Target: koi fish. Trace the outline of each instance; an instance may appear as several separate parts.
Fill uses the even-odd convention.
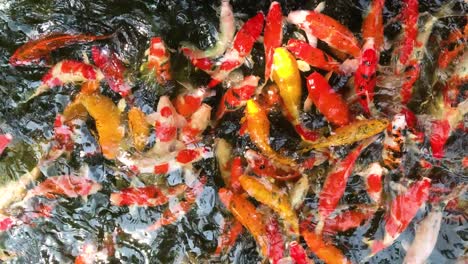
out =
[[[289,51],[293,53],[295,57],[305,62],[310,65],[310,66],[328,71],[340,72],[340,64],[334,59],[326,53],[320,49],[316,48],[304,41],[296,39],[289,39],[286,47]]]
[[[344,232],[357,227],[362,226],[363,222],[369,220],[375,214],[377,207],[361,206],[356,209],[352,209],[346,210],[340,213],[334,217],[331,217],[326,220],[323,228],[323,232],[327,234],[335,234],[338,232]]]
[[[125,80],[124,75],[126,68],[116,54],[112,52],[109,48],[100,48],[95,45],[92,49],[92,57],[95,64],[102,72],[110,88],[124,97],[130,93],[131,88]]]
[[[245,114],[246,129],[252,142],[259,148],[260,152],[269,158],[274,162],[288,167],[295,167],[296,165],[295,161],[287,157],[284,157],[274,151],[270,146],[268,141],[270,132],[269,131],[270,123],[267,116],[266,112],[254,100],[250,99],[247,103]]]
[[[359,60],[359,65],[355,73],[354,84],[355,90],[358,100],[366,114],[370,114],[369,104],[373,102],[374,94],[374,89],[376,85],[377,80],[376,79],[377,69],[379,58],[379,53],[378,53],[374,42],[374,38],[370,38],[366,40],[366,41],[362,49],[361,56]]]
[[[182,44],[182,49],[188,49],[191,53],[190,58],[194,59],[215,58],[221,56],[232,42],[235,32],[235,18],[232,9],[231,5],[229,4],[229,0],[222,0],[220,10],[220,19],[219,23],[220,27],[220,31],[218,35],[218,39],[215,46],[203,51],[196,48],[192,45],[185,43]]]
[[[159,229],[164,226],[172,224],[177,221],[178,221],[190,211],[198,198],[201,194],[203,192],[204,186],[206,183],[206,177],[202,177],[188,190],[185,193],[185,200],[178,203],[174,204],[169,203],[169,207],[165,210],[160,218],[153,224],[146,228],[147,231],[154,231]]]
[[[395,197],[395,199],[391,201],[389,209],[385,216],[385,235],[383,241],[375,241],[371,243],[372,255],[391,245],[396,238],[405,230],[410,222],[414,217],[419,209],[427,200],[429,196],[429,190],[431,186],[431,180],[428,178],[423,178],[422,180],[414,182],[407,190],[407,191]]]
[[[335,130],[333,135],[326,138],[319,139],[316,144],[315,142],[303,151],[306,151],[312,149],[316,149],[327,148],[333,146],[338,146],[350,144],[363,140],[376,135],[380,133],[385,130],[389,123],[387,119],[372,119],[370,120],[359,120],[352,123],[346,126],[341,127]]]
[[[402,65],[406,65],[413,51],[415,45],[418,43],[417,38],[418,34],[419,2],[418,0],[404,0],[403,8],[401,12],[403,29],[403,38],[399,52],[399,61]]]
[[[97,192],[102,188],[101,184],[94,181],[85,177],[80,176],[68,175],[63,175],[61,176],[57,176],[49,177],[44,181],[34,188],[27,193],[27,198],[35,196],[44,196],[48,198],[54,198],[58,195],[63,195],[70,198],[82,197],[86,197]]]
[[[155,186],[133,187],[124,188],[118,192],[111,193],[110,198],[111,204],[117,206],[151,206],[149,207],[159,206],[168,203],[170,198],[177,196],[185,192],[187,188],[185,184],[183,184],[164,190],[160,189]]]
[[[434,207],[422,221],[418,225],[416,230],[416,234],[410,247],[406,251],[406,256],[402,263],[411,264],[423,264],[428,258],[432,252],[436,244],[442,222],[443,212],[439,207]]]
[[[278,221],[274,218],[271,217],[266,220],[266,226],[265,228],[268,241],[268,256],[271,262],[271,263],[275,264],[279,262],[279,260],[283,258],[285,249],[284,244],[283,235],[280,227]]]
[[[84,82],[81,86],[80,93],[87,94],[92,94],[98,92],[100,85],[100,83],[101,82],[93,80],[95,81],[88,81]]]
[[[336,208],[340,200],[344,193],[348,179],[352,172],[356,161],[363,149],[373,142],[368,140],[362,143],[354,149],[342,160],[336,163],[328,174],[321,191],[319,198],[318,210],[320,221],[317,227],[318,234],[320,233],[325,222],[328,217]]]
[[[293,234],[299,235],[298,219],[294,211],[289,202],[289,197],[287,193],[286,193],[276,186],[267,181],[263,180],[250,176],[242,175],[239,179],[241,185],[244,190],[251,196],[260,202],[266,205],[271,208],[285,221],[286,225]]]
[[[464,83],[468,82],[468,67],[465,66],[468,65],[468,52],[465,52],[461,57],[458,62],[454,69],[452,74],[449,80],[448,79],[445,86],[443,89],[443,95],[445,107],[458,105],[457,98],[460,92],[459,86],[463,85]]]
[[[349,29],[334,19],[324,14],[315,11],[300,10],[296,11],[293,11],[288,14],[288,20],[291,24],[295,24],[300,28],[328,44],[331,47],[341,52],[352,55],[354,57],[359,57],[360,53],[359,45],[357,40]]]
[[[382,198],[383,182],[383,176],[384,170],[380,164],[378,163],[371,163],[368,168],[360,174],[365,180],[366,182],[366,187],[367,193],[372,200],[376,203],[379,204]]]
[[[131,136],[133,140],[133,144],[138,151],[142,151],[145,147],[147,143],[150,131],[149,125],[147,123],[145,114],[137,107],[132,107],[128,113],[128,123],[130,131]]]
[[[199,69],[210,75],[214,73],[216,66],[216,61],[212,59],[208,58],[194,58],[193,51],[192,49],[185,47],[181,47],[181,51],[184,55],[186,57],[190,60],[191,64],[198,69]]]
[[[376,50],[378,53],[381,49],[384,42],[384,31],[382,11],[385,4],[385,0],[373,0],[370,5],[368,13],[363,21],[362,28],[362,37],[364,41],[372,39]],[[366,44],[363,45],[366,46]]]
[[[208,126],[211,119],[211,106],[206,104],[202,104],[193,114],[186,125],[182,129],[179,137],[181,141],[187,144],[192,143],[199,142],[201,135],[205,130]]]
[[[158,37],[153,37],[150,42],[150,46],[148,50],[145,51],[145,55],[147,55],[147,62],[141,66],[141,70],[150,74],[155,76],[153,77],[159,84],[164,85],[169,81],[172,80],[171,72],[170,55],[162,38]]]
[[[349,111],[348,107],[346,103],[339,94],[335,92],[324,77],[318,73],[316,71],[307,77],[307,87],[309,92],[308,99],[312,101],[320,112],[323,114],[328,121],[338,126],[343,126],[349,124],[351,120],[351,115]]]
[[[217,161],[221,176],[225,185],[226,186],[230,186],[231,176],[231,159],[233,150],[232,145],[228,143],[225,139],[219,138],[215,140],[215,156]]]
[[[301,231],[301,233],[307,245],[314,254],[318,257],[324,261],[329,264],[340,264],[351,263],[343,254],[339,249],[332,244],[324,241],[321,235],[316,234],[315,232],[305,229]]]
[[[54,87],[64,85],[69,83],[73,83],[91,81],[101,81],[104,77],[103,73],[95,67],[89,64],[83,62],[72,60],[63,60],[55,65],[44,75],[42,79],[41,84],[37,89],[35,93],[28,99],[28,101]]]
[[[99,141],[104,157],[108,159],[114,159],[117,155],[119,151],[120,143],[124,136],[124,129],[121,125],[120,120],[120,112],[117,107],[111,99],[103,95],[97,94],[88,95],[86,94],[81,94],[77,96],[76,100],[84,106],[89,114],[95,121],[97,130],[99,137]]]
[[[40,169],[36,166],[30,171],[20,176],[18,180],[10,181],[0,187],[0,193],[2,193],[2,198],[0,201],[0,212],[2,212],[8,208],[14,203],[22,200],[27,194],[28,186],[33,182],[38,179],[41,175]]]
[[[297,264],[313,264],[314,262],[307,257],[307,254],[304,248],[296,241],[293,241],[289,243],[289,250],[290,256],[294,261]]]
[[[385,138],[383,142],[384,147],[382,154],[383,162],[386,167],[390,169],[394,169],[398,168],[401,164],[402,160],[401,161],[402,156],[405,151],[406,133],[407,127],[406,118],[404,114],[398,114],[394,116],[392,121],[389,125],[385,131]]]
[[[271,162],[268,158],[252,150],[245,151],[244,156],[253,172],[257,175],[263,177],[269,177],[273,178],[277,180],[292,180],[300,177],[301,176],[299,172],[289,167],[277,166]]]
[[[281,46],[283,34],[282,30],[283,22],[282,11],[280,3],[273,1],[270,5],[269,11],[267,15],[266,20],[264,35],[265,62],[265,82],[270,78],[271,74],[271,70],[273,62],[273,56],[275,49]]]
[[[30,41],[18,48],[10,58],[9,62],[13,66],[25,66],[39,63],[43,59],[47,57],[51,52],[55,50],[72,44],[94,42],[92,41],[108,39],[114,35],[97,36],[85,35],[54,34],[50,34],[42,37],[36,40]]]
[[[239,221],[235,220],[234,220],[229,223],[224,223],[222,232],[220,236],[218,238],[218,245],[214,253],[213,254],[217,256],[224,252],[224,253],[228,253],[230,249],[235,243],[240,234],[243,232],[243,226]]]
[[[248,200],[243,196],[239,194],[236,194],[224,188],[220,188],[218,192],[221,201],[224,205],[233,215],[252,235],[257,243],[257,244],[261,250],[261,254],[264,256],[268,256],[268,244],[265,226],[263,222],[264,216],[258,212],[255,206]]]
[[[308,177],[304,174],[294,185],[290,191],[290,201],[291,205],[294,209],[298,209],[304,202],[304,200],[306,197],[310,187]]]
[[[172,148],[176,143],[178,133],[178,129],[184,127],[186,124],[186,119],[178,114],[171,102],[168,96],[161,96],[158,103],[157,108],[157,112],[149,116],[151,122],[155,124],[154,126],[156,134],[156,146],[158,150],[162,153],[166,152]]]
[[[0,155],[1,155],[8,145],[12,140],[13,139],[12,135],[7,133],[8,134],[1,134],[0,137]]]
[[[253,17],[246,21],[242,27],[235,36],[232,47],[228,50],[222,59],[220,67],[211,75],[212,79],[208,85],[208,87],[213,87],[220,83],[228,76],[230,72],[239,67],[244,63],[245,59],[250,53],[256,40],[257,40],[263,30],[264,16],[262,13],[258,13],[257,15]]]
[[[214,95],[213,90],[208,91],[205,87],[195,89],[186,91],[178,94],[174,100],[172,101],[173,105],[179,114],[186,118],[188,118],[196,111],[200,108],[204,99],[210,97]]]
[[[241,157],[237,156],[232,159],[231,166],[231,172],[230,170],[231,177],[230,186],[233,192],[240,193],[242,192],[242,188],[240,182],[240,177],[243,175],[244,171]]]
[[[440,69],[446,69],[451,62],[460,54],[462,53],[465,48],[468,41],[468,23],[466,23],[463,32],[458,29],[453,30],[449,35],[447,40],[443,40],[441,43],[442,49],[439,55],[438,60],[438,65]],[[464,20],[468,20],[466,16]]]
[[[244,78],[243,81],[233,87],[229,88],[223,96],[220,101],[217,111],[216,116],[216,120],[220,120],[226,112],[236,110],[243,106],[245,106],[247,101],[255,94],[256,89],[258,85],[259,77],[251,75]]]

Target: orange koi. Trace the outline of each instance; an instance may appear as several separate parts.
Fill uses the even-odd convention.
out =
[[[342,160],[336,163],[332,169],[329,173],[325,181],[320,194],[319,199],[318,211],[320,217],[320,221],[316,228],[320,234],[324,223],[328,217],[336,208],[340,200],[344,193],[346,187],[347,181],[353,170],[355,162],[361,153],[363,149],[367,147],[372,142],[368,140],[359,145],[353,150]]]
[[[340,72],[340,64],[334,59],[326,53],[320,49],[316,48],[304,41],[296,39],[289,39],[286,47],[290,51],[295,55],[295,57],[308,63],[310,66],[328,71]]]
[[[207,180],[206,177],[202,177],[199,181],[196,182],[192,188],[185,192],[185,201],[182,201],[172,207],[169,203],[169,208],[164,211],[162,217],[153,224],[146,228],[147,231],[154,231],[164,226],[172,224],[177,221],[178,221],[190,211],[198,198],[204,190],[204,186]]]
[[[291,206],[288,194],[283,191],[278,187],[271,183],[265,180],[261,180],[257,178],[252,176],[243,175],[239,177],[239,181],[243,189],[251,196],[260,202],[266,205],[271,208],[285,221],[286,225],[293,234],[299,235],[299,225],[298,219],[296,214]]]
[[[214,253],[214,255],[218,256],[222,253],[228,253],[230,249],[235,243],[240,234],[243,232],[243,226],[239,221],[235,220],[234,220],[229,223],[225,223],[222,228],[223,229],[222,233],[218,238],[218,245]]]
[[[76,100],[84,106],[91,117],[95,120],[99,138],[99,143],[101,147],[103,155],[108,159],[114,159],[117,155],[119,151],[120,143],[124,136],[124,129],[121,125],[120,118],[120,113],[117,107],[110,98],[99,94],[94,94],[90,95],[84,94],[79,94]]]
[[[419,209],[427,200],[429,196],[429,192],[431,185],[431,181],[428,177],[413,183],[407,190],[407,191],[397,196],[390,204],[389,210],[385,216],[385,238],[381,241],[375,241],[371,243],[372,255],[391,245],[407,227],[416,214]]]
[[[100,82],[95,80],[93,81],[87,81],[82,84],[81,87],[80,93],[87,94],[92,94],[98,92],[100,86]]]
[[[264,216],[260,213],[259,213],[254,205],[242,195],[233,193],[225,188],[221,188],[219,191],[219,195],[220,199],[224,205],[233,215],[252,235],[256,241],[260,249],[263,256],[268,256],[268,244],[265,226],[263,222]]]
[[[83,177],[71,175],[63,175],[61,176],[57,176],[49,177],[41,183],[36,187],[29,191],[26,197],[40,196],[44,196],[48,198],[54,198],[58,195],[63,195],[71,198],[82,197],[86,197],[97,192],[103,187],[98,183],[90,179]]]
[[[204,87],[186,91],[178,94],[172,102],[175,108],[179,114],[186,118],[188,118],[196,111],[200,108],[204,99],[210,97],[214,95],[213,90],[208,90]]]
[[[270,123],[266,113],[260,105],[253,100],[251,98],[247,103],[245,114],[246,129],[252,142],[257,146],[262,153],[273,161],[284,166],[291,167],[295,167],[296,165],[295,161],[290,158],[282,156],[276,152],[270,147],[269,142],[269,133]]]
[[[36,91],[28,100],[30,100],[35,97],[52,88],[57,86],[61,86],[69,83],[73,83],[91,81],[101,81],[104,77],[101,71],[95,67],[89,64],[83,62],[71,60],[65,60],[60,62],[55,65],[44,75],[42,79],[41,84]]]
[[[95,64],[102,72],[110,88],[124,97],[130,93],[131,88],[129,84],[125,81],[124,74],[126,71],[126,69],[122,62],[117,56],[116,54],[112,52],[109,48],[100,48],[95,45],[92,49],[92,57]]]
[[[135,147],[138,151],[142,151],[145,147],[147,143],[150,131],[149,125],[147,123],[145,114],[137,107],[132,107],[128,113],[128,124],[130,129],[130,133]]]
[[[315,72],[307,77],[307,86],[309,93],[308,98],[314,103],[317,108],[325,117],[328,121],[338,126],[343,126],[349,124],[351,120],[351,116],[350,112],[346,103],[338,93],[336,93],[323,76],[316,72]]]
[[[443,40],[441,43],[442,49],[439,55],[438,60],[438,65],[440,69],[446,69],[451,62],[459,55],[462,53],[465,48],[468,41],[468,23],[466,23],[463,32],[457,29],[453,30],[449,35],[447,40]],[[465,17],[465,20],[468,20],[468,17]]]
[[[85,35],[80,35],[58,34],[57,33],[44,36],[36,40],[30,41],[18,48],[11,57],[9,61],[11,65],[16,66],[24,66],[39,63],[43,59],[47,57],[51,52],[55,50],[72,44],[94,42],[92,41],[108,39],[114,35],[97,36]]]
[[[217,111],[216,116],[216,120],[220,120],[224,115],[227,112],[236,110],[245,105],[246,103],[254,94],[258,85],[259,77],[251,75],[244,78],[243,81],[233,87],[229,88],[223,96],[220,101]]]
[[[185,192],[187,188],[186,185],[182,184],[167,190],[161,190],[155,186],[133,187],[124,188],[118,192],[111,193],[110,198],[111,204],[117,206],[158,206],[168,203],[170,198],[177,196]]]
[[[263,30],[264,16],[262,13],[258,13],[257,15],[253,17],[246,21],[242,27],[235,36],[232,47],[228,50],[222,59],[220,67],[211,75],[212,79],[208,85],[208,87],[213,87],[217,85],[223,81],[229,74],[231,72],[242,65],[244,63],[245,59],[250,53],[256,40],[257,40]]]
[[[293,170],[289,167],[282,168],[281,166],[276,166],[266,157],[252,150],[247,150],[244,155],[250,167],[256,175],[263,177],[270,177],[275,179],[284,181],[287,180],[293,180],[298,178],[302,175],[297,171]]]
[[[357,58],[360,54],[360,50],[358,42],[351,31],[345,26],[340,23],[336,20],[324,14],[315,11],[297,10],[289,13],[288,18],[289,22],[296,25],[300,28],[311,33],[312,35],[325,42],[331,47],[341,52],[343,52]]]
[[[373,0],[370,6],[369,11],[366,17],[363,22],[362,27],[362,37],[365,42],[369,39],[373,39],[374,45],[377,51],[380,51],[384,42],[384,31],[382,11],[385,4],[385,0]]]
[[[273,62],[273,55],[275,49],[281,46],[283,34],[282,30],[283,22],[282,11],[280,3],[273,1],[270,5],[269,11],[266,18],[266,22],[264,34],[265,63],[265,82],[270,78],[271,74],[271,70]]]
[[[189,120],[186,126],[183,127],[179,136],[181,141],[187,144],[191,143],[195,143],[199,141],[202,134],[208,126],[211,119],[211,107],[206,104],[202,104],[193,114]]]
[[[307,245],[314,254],[318,257],[324,261],[329,264],[342,264],[351,263],[343,254],[340,250],[331,243],[324,241],[321,235],[316,234],[315,232],[304,229],[301,233]]]
[[[166,84],[168,81],[172,80],[171,72],[170,55],[162,38],[158,37],[153,37],[150,42],[150,47],[145,53],[147,56],[147,62],[143,64],[141,68],[142,70],[154,75],[155,80],[162,85]]]
[[[12,140],[13,138],[11,134],[1,134],[0,137],[0,155],[2,154],[5,149]]]

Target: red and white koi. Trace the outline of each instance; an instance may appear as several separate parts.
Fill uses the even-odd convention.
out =
[[[308,100],[311,100],[317,108],[325,117],[328,121],[338,126],[343,126],[349,124],[352,118],[347,104],[341,96],[333,90],[333,88],[329,85],[327,81],[323,76],[316,72],[314,72],[307,77],[307,87],[309,92],[308,96]]]
[[[124,97],[128,95],[131,89],[130,85],[126,82],[124,76],[126,69],[121,60],[117,56],[117,55],[108,48],[100,48],[95,45],[92,49],[92,57],[95,64],[102,72],[110,88]]]
[[[228,222],[228,223],[224,222],[222,226],[222,232],[218,238],[218,245],[214,253],[214,255],[218,256],[222,253],[228,253],[233,245],[234,245],[236,241],[239,236],[243,231],[243,227],[241,223],[238,221],[234,219],[234,220]]]
[[[232,42],[235,32],[235,18],[229,0],[222,0],[220,10],[220,19],[219,23],[220,31],[218,35],[218,40],[214,46],[206,50],[199,50],[191,45],[184,42],[181,49],[191,52],[189,58],[198,60],[199,59],[215,58],[221,56],[226,50]]]
[[[289,252],[290,256],[294,261],[295,264],[312,264],[314,263],[313,260],[309,259],[305,250],[302,246],[302,245],[297,242],[297,241],[293,241],[289,243]]]
[[[259,77],[251,75],[244,78],[243,81],[233,87],[229,88],[225,93],[221,99],[217,111],[216,116],[216,120],[220,120],[224,115],[227,112],[236,110],[243,106],[245,106],[247,101],[255,94],[256,89],[258,85]]]
[[[212,79],[208,85],[209,87],[213,87],[220,83],[235,69],[239,67],[244,63],[245,59],[250,53],[256,40],[257,40],[263,30],[264,16],[262,13],[258,13],[257,15],[253,17],[246,21],[242,27],[237,33],[234,39],[232,47],[228,50],[224,56],[221,61],[221,65],[215,71],[212,75],[211,74]]]
[[[50,177],[28,192],[27,197],[38,196],[45,196],[49,198],[53,198],[57,195],[63,195],[71,198],[82,197],[86,197],[97,192],[102,188],[101,184],[94,181],[83,176],[65,175],[57,176]]]
[[[282,42],[283,34],[282,30],[283,24],[283,20],[282,11],[280,3],[273,1],[270,6],[269,11],[267,15],[264,33],[264,38],[265,60],[265,83],[271,76],[271,69],[273,62],[273,56],[275,49],[281,46]]]
[[[156,113],[149,115],[147,119],[150,119],[147,121],[153,121],[155,129],[156,137],[156,145],[159,150],[166,151],[172,147],[176,143],[178,132],[178,130],[186,125],[186,121],[184,117],[179,115],[174,107],[171,102],[168,96],[161,96],[158,103]]]
[[[0,154],[4,153],[3,152],[12,140],[13,139],[12,135],[7,133],[8,134],[1,134],[0,137]]]
[[[288,21],[321,40],[327,43],[328,45],[337,50],[351,55],[356,58],[360,56],[360,48],[357,40],[349,29],[336,20],[324,14],[315,11],[299,10],[290,12],[288,16]]]
[[[401,164],[403,155],[405,151],[406,135],[408,127],[407,125],[406,118],[404,114],[398,114],[393,117],[392,121],[389,125],[385,131],[385,138],[383,142],[384,147],[382,153],[383,162],[386,167],[391,170],[398,168]]]
[[[360,173],[361,176],[365,179],[366,183],[366,189],[369,196],[374,202],[378,204],[381,202],[382,198],[383,184],[383,180],[384,168],[378,163],[373,163],[369,165],[369,166],[366,170]]]
[[[276,264],[279,260],[283,258],[285,249],[284,245],[284,241],[280,226],[278,222],[274,217],[271,217],[266,220],[265,230],[268,241],[268,256],[271,263]]]
[[[159,84],[163,85],[172,79],[171,73],[170,54],[162,38],[158,37],[153,37],[150,42],[150,47],[145,53],[147,56],[147,62],[142,65],[141,69],[146,71],[150,74],[151,78],[154,78]]]
[[[441,70],[445,69],[453,62],[456,57],[462,53],[466,46],[468,41],[468,17],[465,16],[466,23],[463,31],[458,30],[460,29],[455,29],[449,34],[448,39],[441,42],[442,49],[439,55],[438,60],[438,65]]]
[[[385,216],[385,235],[383,240],[371,242],[372,255],[391,245],[396,238],[403,232],[414,217],[419,209],[427,200],[429,196],[429,192],[431,185],[431,181],[428,177],[415,182],[403,193],[396,196],[394,200],[391,201],[389,209]]]
[[[401,12],[403,29],[403,38],[399,52],[398,58],[401,65],[406,65],[411,55],[416,44],[422,45],[417,40],[418,33],[419,5],[419,0],[403,0],[403,8]]]
[[[351,209],[345,210],[333,217],[328,218],[325,222],[323,229],[323,232],[328,235],[336,234],[338,232],[344,232],[349,230],[360,226],[366,221],[370,220],[375,213],[378,208],[374,206],[370,206],[362,205],[355,209]]]
[[[289,39],[286,48],[293,53],[295,57],[306,62],[308,64],[313,67],[321,69],[328,71],[340,72],[340,64],[334,59],[326,53],[320,49],[314,47],[306,42],[302,40],[294,39]]]
[[[185,192],[185,200],[180,202],[174,203],[169,202],[169,206],[163,213],[160,219],[159,219],[153,224],[146,228],[147,231],[152,231],[157,230],[162,227],[168,225],[172,224],[177,221],[178,221],[190,211],[198,198],[204,190],[204,186],[207,180],[206,177],[203,177],[195,183],[190,189]]]
[[[190,118],[186,126],[183,127],[179,136],[180,140],[186,144],[194,143],[199,141],[202,134],[208,126],[211,119],[211,106],[206,104],[202,104],[193,114]]]
[[[133,187],[124,188],[118,192],[111,193],[110,198],[111,204],[117,206],[159,206],[168,203],[170,198],[177,196],[185,192],[187,187],[183,184],[177,186],[169,188],[167,190],[159,188],[155,186]]]
[[[101,81],[104,77],[103,73],[95,67],[89,64],[83,62],[72,60],[63,60],[52,67],[43,77],[40,85],[30,99],[41,94],[54,87],[64,85],[70,83],[76,83],[90,81]]]
[[[340,200],[344,193],[347,181],[354,167],[356,161],[363,149],[367,147],[372,142],[370,138],[363,142],[354,149],[342,160],[336,163],[328,175],[325,181],[320,194],[319,199],[318,211],[319,213],[319,222],[317,225],[317,232],[320,233],[327,218],[336,208]]]
[[[210,89],[209,91],[206,87],[201,87],[196,89],[190,89],[184,92],[178,94],[172,102],[174,106],[178,113],[186,118],[188,118],[196,111],[200,108],[204,99],[215,95],[215,91]]]

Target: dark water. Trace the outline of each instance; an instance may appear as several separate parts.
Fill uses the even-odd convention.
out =
[[[52,137],[52,124],[57,113],[61,113],[77,90],[70,86],[59,88],[32,101],[28,105],[20,104],[36,89],[42,76],[47,69],[42,67],[10,67],[8,59],[17,47],[37,36],[52,32],[85,33],[100,35],[116,32],[115,37],[99,44],[111,46],[125,63],[134,79],[135,104],[151,113],[160,94],[174,94],[173,89],[153,86],[140,81],[138,71],[150,38],[160,35],[174,51],[182,40],[195,43],[201,48],[207,48],[215,42],[218,19],[215,10],[219,1],[191,0],[152,1],[98,0],[7,0],[0,2],[0,133],[11,133],[15,138],[11,145],[0,157],[0,182],[12,181],[33,167],[46,150],[47,143]],[[90,243],[103,248],[105,237],[111,234],[115,237],[115,254],[107,259],[111,263],[254,263],[259,261],[254,240],[245,231],[227,257],[213,259],[210,254],[215,250],[222,220],[227,214],[220,203],[216,194],[221,181],[212,158],[198,165],[209,178],[208,183],[193,209],[182,220],[154,232],[146,233],[140,230],[160,217],[163,208],[121,208],[109,205],[109,193],[129,185],[127,175],[114,164],[93,153],[99,148],[90,131],[92,124],[81,128],[83,136],[69,160],[60,157],[52,166],[40,168],[45,177],[79,171],[87,163],[91,178],[103,184],[103,190],[85,199],[60,198],[56,201],[36,197],[37,203],[54,204],[51,218],[37,218],[33,224],[20,226],[0,235],[0,250],[17,254],[8,263],[71,263],[81,251],[83,244]],[[429,263],[452,263],[465,252],[468,238],[466,231],[466,214],[447,211],[436,247],[430,258]],[[338,235],[334,240],[352,262],[361,262],[369,252],[362,239],[375,231],[381,219],[377,217],[371,225],[366,225],[353,232]],[[354,32],[359,33],[363,13],[369,1],[328,1],[325,13],[338,19]],[[390,247],[368,261],[372,263],[400,263],[406,254],[400,241],[411,241],[415,229],[412,223],[402,236]],[[172,54],[175,79],[196,84],[207,82],[207,77],[195,71],[181,55]],[[445,186],[452,187],[459,182],[467,179],[463,171],[447,162],[445,166],[436,167],[430,174]],[[232,5],[238,19],[244,21],[260,10],[266,13],[270,1],[233,0]],[[343,202],[354,203],[367,202],[359,176],[351,177]],[[91,45],[75,45],[52,52],[50,64],[66,58],[82,59],[82,51],[89,52]],[[467,135],[459,131],[452,136],[448,144],[448,157],[466,156]],[[216,133],[229,139],[238,128],[239,113],[233,113]],[[284,11],[315,7],[319,1],[280,1]],[[439,21],[434,30],[434,36],[445,37],[449,28],[460,21],[448,18]],[[384,12],[386,22],[397,14],[401,6],[400,1],[388,0]],[[273,147],[280,148],[287,145],[286,127],[273,134]],[[420,11],[434,12],[441,5],[441,1],[421,1]],[[386,35],[390,41],[398,35],[400,28],[395,22],[386,28]],[[167,175],[168,184],[176,184],[184,180],[182,174]],[[257,44],[253,52],[254,60],[261,61],[262,47]],[[306,206],[316,208],[317,198],[311,194],[306,200]],[[376,158],[368,152],[358,163],[367,164]],[[262,76],[261,62],[256,68],[246,70]],[[285,121],[279,118],[273,125],[282,128]],[[343,88],[343,80],[336,80],[335,89]],[[414,222],[419,220],[426,214],[421,209]],[[119,97],[111,92],[106,93],[117,102]],[[324,125],[315,119],[312,125]]]

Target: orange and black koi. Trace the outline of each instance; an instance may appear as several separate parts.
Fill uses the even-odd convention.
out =
[[[52,51],[66,46],[78,43],[83,43],[92,42],[98,40],[109,39],[112,35],[99,36],[83,35],[55,34],[49,34],[51,35],[44,36],[39,39],[28,42],[17,49],[12,56],[9,61],[11,65],[16,66],[22,66],[39,63],[43,59],[47,57]]]
[[[252,150],[247,150],[244,155],[250,167],[255,174],[262,177],[270,177],[275,179],[284,181],[289,180],[293,180],[298,178],[302,175],[298,172],[289,167],[284,169],[279,166],[275,166],[268,158]]]

